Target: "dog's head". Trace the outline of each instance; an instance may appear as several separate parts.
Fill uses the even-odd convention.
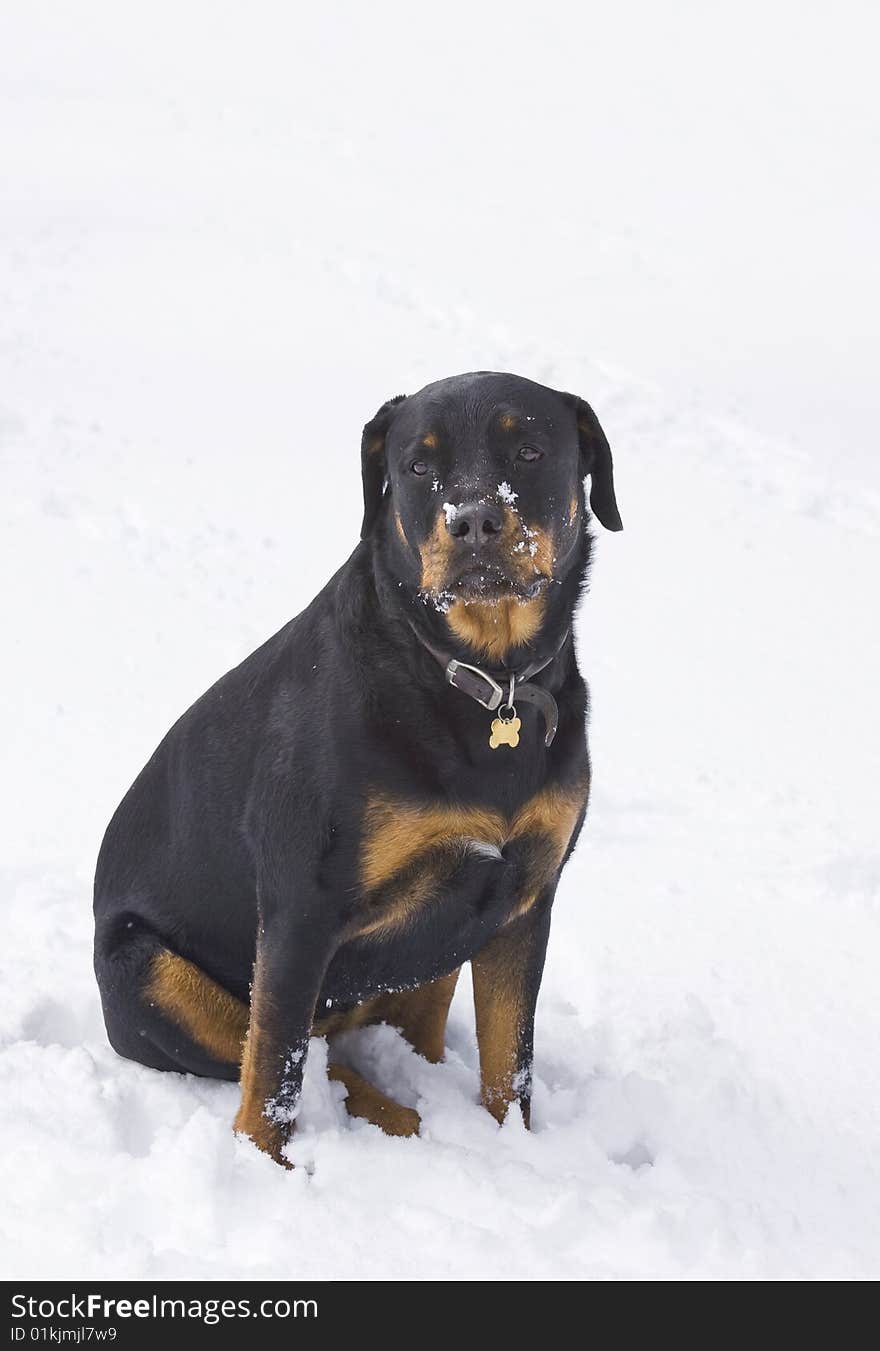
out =
[[[585,401],[513,375],[482,372],[438,381],[409,397],[400,396],[383,405],[363,430],[362,455],[364,498],[363,537],[379,532],[392,573],[444,613],[452,630],[475,647],[503,656],[498,644],[484,640],[505,616],[506,647],[529,640],[540,624],[548,588],[564,580],[580,556],[585,526],[584,478],[591,476],[590,507],[601,523],[610,530],[622,529],[614,492],[611,450],[594,413]]]

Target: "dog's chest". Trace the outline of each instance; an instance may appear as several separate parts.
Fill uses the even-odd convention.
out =
[[[585,804],[586,786],[580,783],[574,786],[545,788],[508,814],[490,806],[447,802],[413,803],[378,794],[371,798],[365,811],[360,863],[363,902],[353,926],[353,936],[380,944],[419,931],[427,944],[454,941],[466,931],[497,928],[530,908],[558,870]]]

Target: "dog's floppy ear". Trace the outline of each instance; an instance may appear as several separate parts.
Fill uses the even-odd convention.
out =
[[[603,526],[610,531],[621,531],[623,526],[615,498],[612,455],[608,441],[595,413],[588,403],[579,397],[567,394],[563,396],[574,410],[577,422],[582,474],[591,476],[590,504],[592,511]]]
[[[363,429],[361,449],[364,513],[360,538],[366,538],[375,524],[387,480],[386,437],[394,415],[395,408],[406,396],[398,395],[384,403]]]

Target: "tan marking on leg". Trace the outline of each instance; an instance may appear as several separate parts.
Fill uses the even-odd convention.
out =
[[[312,1028],[312,1035],[329,1037],[385,1020],[376,1014],[376,1008],[386,996],[377,996],[346,1010],[332,1011],[316,1018]]]
[[[410,1136],[418,1134],[420,1123],[419,1115],[415,1110],[401,1106],[382,1093],[351,1068],[337,1064],[331,1064],[328,1068],[328,1076],[331,1080],[342,1083],[347,1091],[345,1106],[350,1115],[368,1120],[388,1134],[394,1136]]]
[[[522,992],[515,940],[505,942],[503,936],[492,941],[485,950],[471,961],[476,1027],[480,1061],[481,1097],[484,1106],[499,1123],[504,1121],[509,1105],[517,1096],[515,1083],[523,1014]],[[527,1107],[523,1112],[528,1125]]]
[[[248,1136],[259,1148],[285,1167],[292,1167],[281,1152],[290,1135],[290,1126],[266,1116],[266,1108],[274,1093],[277,1080],[276,1054],[270,1032],[274,1014],[271,1002],[265,991],[259,956],[255,965],[251,997],[250,1016],[241,1067],[241,1100],[234,1124],[235,1132]]]
[[[578,500],[576,496],[572,496],[569,506],[568,525],[573,527],[578,513]]]
[[[240,1064],[248,1023],[248,1007],[230,994],[193,963],[163,948],[153,958],[145,991],[148,998],[154,1003],[199,1046],[218,1061],[231,1064]]]
[[[437,1063],[443,1059],[445,1047],[445,1033],[449,1009],[459,975],[457,971],[412,990],[383,996],[376,1000],[371,1021],[381,1021],[398,1028],[416,1052],[432,1063]]]
[[[381,1023],[397,1028],[417,1053],[432,1063],[437,1063],[443,1059],[445,1047],[445,1032],[449,1010],[460,972],[456,970],[448,975],[409,991],[382,994],[364,1002],[347,1011],[331,1012],[315,1021],[312,1034],[330,1037],[343,1032]]]

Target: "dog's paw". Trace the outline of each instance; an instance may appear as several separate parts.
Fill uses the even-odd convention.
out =
[[[387,1119],[381,1120],[377,1123],[386,1134],[403,1137],[418,1135],[420,1131],[421,1120],[417,1111],[413,1109],[394,1104],[394,1108],[387,1111]]]

